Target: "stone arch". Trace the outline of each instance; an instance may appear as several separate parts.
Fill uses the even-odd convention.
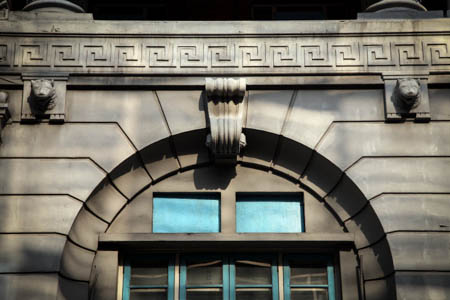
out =
[[[315,196],[325,204],[347,231],[355,235],[355,251],[364,282],[363,289],[367,299],[395,299],[394,267],[391,252],[381,223],[367,198],[346,173],[321,154],[296,141],[264,131],[248,128],[244,130],[247,136],[248,146],[238,160],[238,164],[247,167],[271,172],[295,183]],[[205,129],[178,134],[151,144],[127,159],[115,168],[106,179],[99,183],[83,206],[73,224],[61,258],[61,274],[59,288],[60,299],[82,299],[72,293],[73,289],[81,290],[87,292],[89,284],[96,280],[91,277],[91,271],[98,247],[98,235],[107,231],[112,222],[128,203],[132,202],[135,197],[151,186],[178,173],[207,166],[213,164],[204,145]],[[257,147],[271,140],[277,146]],[[122,178],[122,184],[116,184],[118,178]],[[148,181],[144,180],[145,175],[149,177]],[[174,151],[174,143],[178,147]]]

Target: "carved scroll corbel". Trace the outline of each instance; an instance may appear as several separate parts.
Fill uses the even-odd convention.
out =
[[[23,95],[21,121],[24,123],[33,123],[48,119],[48,123],[64,123],[65,119],[65,107],[66,85],[68,79],[67,75],[55,74],[51,75],[23,75],[24,85],[24,90]]]
[[[417,122],[430,122],[430,109],[428,91],[428,81],[426,77],[422,76],[396,76],[383,76],[385,83],[385,116],[387,122],[398,122],[407,119],[412,119]]]
[[[246,90],[246,83],[245,79],[219,78],[216,79],[206,78],[206,94],[210,132],[207,137],[206,145],[211,151],[217,161],[222,162],[235,162],[238,154],[242,148],[246,146],[246,140],[245,136],[242,132],[244,109],[244,98]]]
[[[1,132],[6,123],[11,116],[10,117],[10,113],[8,109],[8,93],[3,91],[0,91],[0,145],[2,141],[1,136]]]

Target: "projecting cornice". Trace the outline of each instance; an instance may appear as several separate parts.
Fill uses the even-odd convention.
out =
[[[267,22],[215,22],[206,24],[202,22],[134,22],[134,28],[126,34],[122,32],[130,27],[128,23],[81,20],[77,22],[39,21],[32,22],[34,30],[29,27],[29,22],[0,21],[0,74],[48,71],[75,74],[99,73],[106,74],[136,74],[153,75],[178,74],[182,75],[235,74],[282,74],[289,75],[326,73],[351,74],[396,72],[411,73],[417,72],[417,68],[430,73],[450,70],[450,19],[438,19],[430,21],[393,21],[377,22],[373,21],[315,22],[271,22],[270,28]],[[116,29],[114,36],[107,33]],[[85,31],[83,36],[74,33]]]

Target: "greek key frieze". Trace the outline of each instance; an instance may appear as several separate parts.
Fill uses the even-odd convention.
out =
[[[186,38],[67,38],[22,38],[14,37],[4,38],[0,44],[0,70],[10,71],[19,68],[30,70],[48,69],[65,72],[90,72],[171,73],[240,72],[247,71],[255,73],[292,72],[296,73],[345,71],[350,72],[358,72],[372,70],[382,71],[394,68],[406,68],[414,66],[427,66],[431,70],[435,69],[440,70],[450,65],[450,42],[440,37],[400,37],[391,36],[387,37],[319,38],[296,37],[246,38],[222,38],[216,37],[208,39]]]

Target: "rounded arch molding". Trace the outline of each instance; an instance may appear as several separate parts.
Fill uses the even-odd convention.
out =
[[[353,250],[357,263],[353,272],[360,273],[363,284],[357,288],[360,295],[365,294],[366,299],[395,298],[395,290],[393,261],[389,245],[381,223],[371,206],[370,202],[346,173],[320,154],[300,143],[281,136],[260,130],[244,129],[249,144],[238,159],[237,166],[238,171],[242,168],[265,172],[290,183],[307,192],[324,205],[346,232],[354,233],[355,245]],[[72,225],[61,259],[58,299],[82,299],[83,293],[89,293],[89,299],[107,299],[96,294],[94,287],[97,283],[95,276],[96,260],[101,259],[98,254],[98,235],[107,231],[124,209],[148,189],[179,174],[212,167],[213,163],[204,144],[207,130],[203,129],[182,133],[150,144],[121,163],[92,191]],[[233,168],[228,168],[228,172],[233,172]]]

